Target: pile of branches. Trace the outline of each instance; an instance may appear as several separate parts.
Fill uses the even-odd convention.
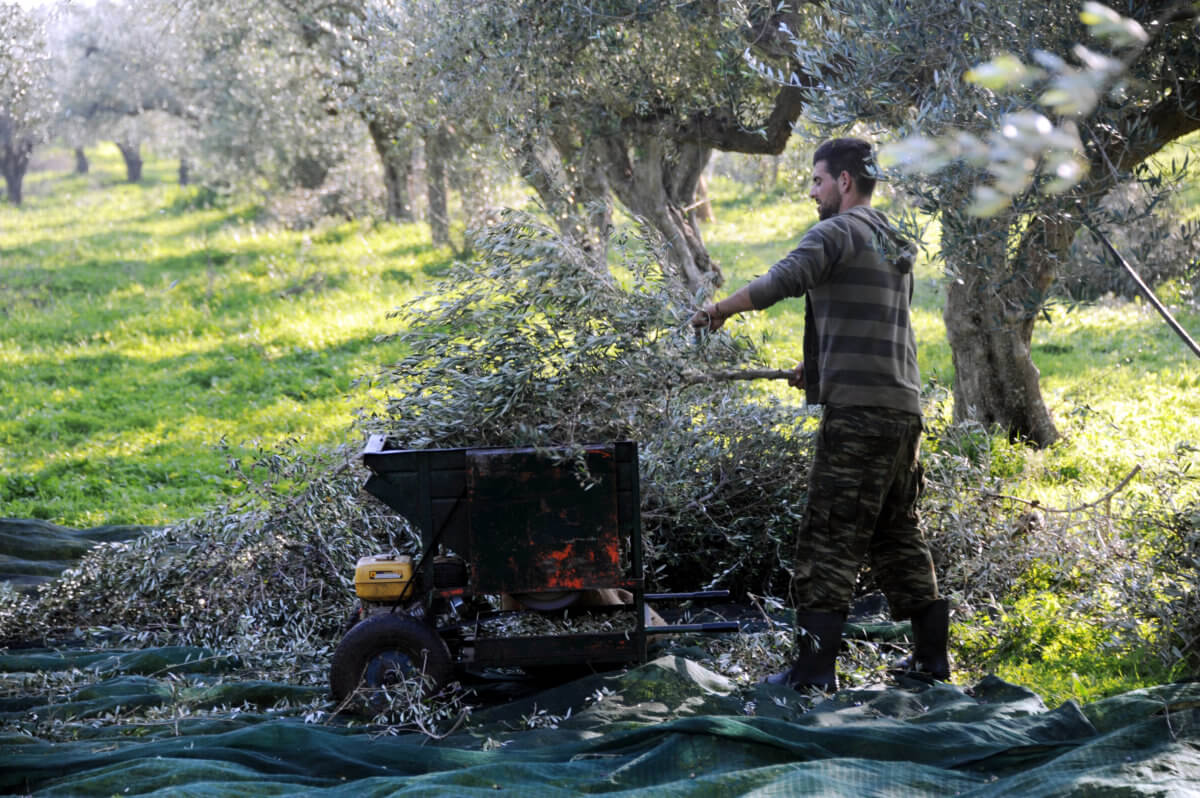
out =
[[[412,549],[415,540],[408,524],[359,490],[366,476],[345,449],[314,456],[287,449],[262,453],[252,462],[230,461],[230,467],[247,488],[237,501],[180,524],[160,529],[129,542],[97,544],[74,568],[28,595],[11,590],[0,593],[0,640],[29,643],[59,641],[85,635],[94,643],[117,645],[196,645],[240,655],[246,662],[272,671],[277,677],[322,682],[325,678],[324,656],[341,633],[355,604],[352,580],[356,558],[371,552]]]
[[[384,432],[401,447],[520,445],[571,450],[593,442],[639,440],[644,532],[648,566],[658,588],[724,586],[738,592],[785,595],[789,575],[784,567],[804,500],[810,435],[802,430],[805,411],[757,393],[751,383],[724,379],[731,373],[760,365],[749,342],[720,333],[697,342],[687,324],[690,303],[662,273],[652,243],[635,237],[619,241],[612,271],[594,271],[592,262],[528,216],[513,214],[478,239],[483,255],[474,265],[460,264],[426,296],[400,314],[409,355],[384,371],[381,382],[393,398],[360,414],[364,433]],[[127,542],[98,545],[73,569],[31,594],[0,590],[0,639],[27,643],[65,639],[93,631],[114,644],[205,646],[238,654],[282,678],[321,681],[327,653],[339,638],[354,604],[352,578],[357,557],[381,551],[417,552],[420,543],[406,520],[361,491],[366,477],[353,448],[314,454],[287,443],[248,462],[229,462],[245,486],[239,498],[204,515]]]
[[[381,372],[377,384],[391,397],[359,419],[366,432],[385,434],[397,447],[524,446],[578,453],[584,444],[621,440],[639,441],[644,537],[650,568],[660,587],[694,589],[700,585],[784,595],[788,577],[783,567],[805,498],[811,434],[804,431],[805,409],[776,400],[739,377],[764,372],[750,341],[724,332],[695,339],[688,323],[694,304],[661,269],[662,258],[653,239],[617,235],[608,268],[597,268],[593,259],[530,216],[512,210],[477,239],[478,261],[456,266],[432,291],[398,313],[400,338],[409,354]]]

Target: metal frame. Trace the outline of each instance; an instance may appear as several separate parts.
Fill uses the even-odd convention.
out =
[[[631,632],[485,638],[472,635],[469,628],[478,618],[438,629],[460,664],[481,667],[585,663],[612,664],[646,661],[648,636],[663,633],[736,631],[736,622],[647,627],[640,510],[640,488],[636,442],[618,442],[585,446],[583,455],[596,482],[588,489],[577,480],[572,459],[557,459],[541,449],[496,447],[410,450],[396,448],[383,436],[372,436],[361,456],[372,473],[364,488],[421,529],[422,553],[413,570],[422,589],[421,614],[433,622],[441,605],[511,588],[534,590],[619,588],[632,592],[635,627]],[[441,545],[452,550],[467,562],[467,585],[437,587],[433,557]],[[727,590],[680,594],[654,594],[654,600],[726,598]],[[620,547],[628,553],[628,568],[621,567]]]

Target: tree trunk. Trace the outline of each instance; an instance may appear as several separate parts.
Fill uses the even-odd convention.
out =
[[[135,143],[131,143],[116,142],[117,146],[125,162],[127,173],[127,182],[132,183],[136,183],[141,182],[143,166],[143,161],[140,155],[140,146]]]
[[[1008,249],[1010,216],[976,220],[956,212],[943,214],[942,250],[951,273],[944,316],[954,367],[954,421],[972,419],[988,427],[1000,427],[1012,438],[1044,448],[1058,439],[1058,433],[1040,391],[1039,372],[1030,355],[1033,326],[1054,276],[1054,265],[1070,244],[1071,226],[1059,218],[1036,217],[1029,225],[1011,256]]]
[[[568,136],[561,136],[553,140],[543,139],[527,141],[521,153],[521,175],[536,192],[543,207],[552,218],[561,235],[587,254],[593,266],[606,269],[606,256],[612,221],[612,211],[605,172],[600,156],[601,148],[596,140],[580,142]]]
[[[1006,429],[1010,437],[1045,447],[1056,441],[1058,433],[1040,392],[1039,374],[1031,359],[1031,342],[1035,320],[1060,264],[1065,260],[1077,229],[1078,205],[1086,208],[1114,186],[1120,174],[1131,170],[1171,141],[1200,129],[1200,117],[1186,109],[1200,102],[1200,84],[1194,82],[1178,86],[1147,112],[1135,110],[1122,126],[1092,125],[1087,128],[1096,146],[1090,147],[1092,164],[1087,180],[1069,194],[1054,201],[1043,199],[1037,217],[1005,215],[988,220],[968,220],[959,210],[966,202],[965,194],[943,203],[942,221],[942,250],[951,273],[944,316],[955,369],[955,420],[970,418]],[[974,184],[978,176],[963,175],[962,185]],[[1015,240],[1010,253],[1007,242]]]
[[[426,136],[425,141],[426,147],[428,210],[432,241],[437,246],[446,246],[451,244],[449,232],[448,203],[448,183],[446,169],[446,151],[449,145],[448,137],[440,130]]]
[[[409,222],[415,219],[410,199],[409,189],[412,167],[412,149],[397,149],[388,152],[390,157],[384,158],[383,165],[386,197],[385,202],[385,213],[388,220]]]
[[[6,157],[3,167],[3,172],[6,185],[6,194],[8,202],[16,207],[22,205],[22,188],[25,171],[25,166],[19,166],[11,165]]]
[[[695,211],[695,217],[697,221],[711,223],[715,221],[715,216],[712,207],[706,181],[702,173],[697,182],[696,195],[693,203]]]
[[[34,141],[30,136],[23,134],[8,114],[0,112],[0,168],[6,184],[6,195],[9,203],[18,207],[22,202],[22,193],[23,182],[34,147]]]
[[[292,179],[303,189],[312,191],[318,189],[324,184],[329,172],[329,164],[317,157],[303,156],[292,162],[290,169]]]
[[[75,174],[88,174],[90,164],[83,147],[76,147],[74,151],[75,161]]]
[[[33,149],[32,144],[24,141],[18,141],[15,148],[6,150],[1,153],[0,169],[2,169],[6,185],[6,195],[9,203],[15,206],[21,205],[23,197],[23,181]]]
[[[408,184],[408,195],[413,215],[415,221],[426,221],[428,214],[428,210],[426,206],[428,194],[427,185],[427,162],[426,158],[424,140],[418,137],[412,144],[412,156]]]
[[[605,139],[605,160],[610,184],[619,200],[634,215],[650,223],[663,237],[665,264],[692,297],[709,297],[724,281],[723,274],[707,253],[691,206],[700,176],[711,154],[711,148],[691,141],[672,140],[662,131],[649,130],[625,136],[610,136]]]
[[[395,121],[390,124],[377,116],[371,116],[368,120],[368,127],[373,143],[382,163],[385,187],[385,216],[392,221],[414,221],[415,217],[410,198],[410,182],[412,170],[413,150],[411,143],[398,132],[402,125]]]

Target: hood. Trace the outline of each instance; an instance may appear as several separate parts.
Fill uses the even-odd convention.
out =
[[[891,225],[886,216],[877,210],[868,206],[857,206],[845,212],[865,221],[872,229],[877,245],[886,259],[901,274],[911,273],[917,254],[916,244],[905,237]]]

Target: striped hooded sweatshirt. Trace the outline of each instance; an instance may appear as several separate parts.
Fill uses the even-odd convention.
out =
[[[920,414],[920,381],[909,309],[913,288],[912,267],[916,248],[896,231],[881,213],[867,206],[858,206],[813,225],[793,251],[748,285],[749,295],[755,309],[763,309],[787,297],[806,296],[804,363],[807,401],[811,404],[882,407]]]

